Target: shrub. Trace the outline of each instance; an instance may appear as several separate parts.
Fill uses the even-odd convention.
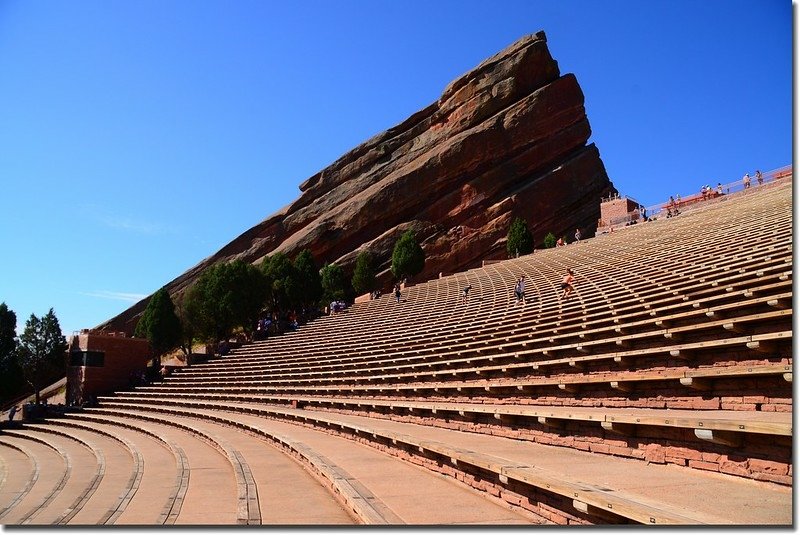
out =
[[[135,329],[135,335],[140,337],[147,338],[153,352],[153,365],[157,366],[161,356],[180,345],[182,337],[181,323],[175,312],[175,306],[166,288],[160,288],[150,299]]]
[[[351,282],[356,294],[360,295],[375,290],[377,286],[376,273],[373,257],[369,251],[362,251],[357,258],[353,276]]]
[[[393,252],[391,270],[393,274],[398,280],[408,276],[410,277],[419,274],[424,269],[425,259],[425,253],[417,241],[413,230],[407,230],[396,243]]]
[[[326,263],[320,271],[323,293],[322,299],[325,304],[329,303],[335,300],[345,300],[347,292],[347,282],[344,272],[340,266],[336,264],[330,264]]]
[[[206,269],[187,293],[185,307],[199,337],[205,341],[214,341],[224,339],[230,336],[235,328],[241,326],[250,334],[266,299],[267,289],[265,277],[261,270],[240,260],[229,263],[220,263]]]
[[[300,281],[300,276],[295,266],[284,253],[278,252],[265,258],[261,264],[261,271],[265,276],[267,300],[269,300],[272,308],[284,310],[297,306],[301,301],[303,296],[302,285]]]
[[[312,254],[308,249],[304,249],[296,258],[294,262],[294,267],[297,274],[299,285],[299,295],[301,303],[306,306],[318,303],[322,295],[322,287],[320,273]]]
[[[518,255],[522,255],[529,254],[533,251],[534,245],[533,237],[528,228],[526,221],[520,217],[516,217],[512,223],[507,236],[507,252],[509,257],[514,257]]]

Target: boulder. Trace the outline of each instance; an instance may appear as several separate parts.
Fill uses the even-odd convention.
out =
[[[292,257],[308,247],[319,265],[335,261],[351,274],[358,251],[369,248],[379,263],[380,281],[388,289],[392,282],[389,268],[394,241],[407,229],[414,228],[427,256],[425,271],[415,278],[419,281],[481,265],[481,260],[505,258],[505,238],[513,217],[520,216],[526,219],[539,248],[548,232],[570,235],[579,227],[585,237],[593,236],[599,216],[599,199],[616,191],[608,178],[596,147],[586,143],[592,133],[585,112],[583,94],[574,75],[561,75],[548,49],[544,32],[526,36],[449,84],[437,101],[402,122],[358,146],[300,184],[301,195],[295,200],[166,285],[175,300],[180,297],[207,265],[239,259],[254,263],[277,250]],[[131,332],[147,302],[147,298],[99,327]]]

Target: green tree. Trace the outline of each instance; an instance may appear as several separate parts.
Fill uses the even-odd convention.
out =
[[[310,250],[305,249],[295,258],[294,267],[297,273],[300,289],[300,296],[301,304],[307,307],[314,305],[320,301],[323,292],[320,271]]]
[[[217,322],[218,314],[211,297],[212,292],[210,279],[212,275],[209,267],[186,292],[183,305],[185,312],[184,317],[188,323],[188,329],[184,325],[184,331],[193,331],[198,339],[204,342],[210,342],[218,340],[226,336],[225,331],[230,328],[227,324],[221,325]]]
[[[371,253],[365,250],[360,253],[357,257],[353,276],[351,282],[356,294],[360,295],[377,289],[376,270],[374,264],[374,259]]]
[[[248,335],[252,334],[261,313],[265,305],[268,291],[264,274],[259,268],[249,263],[238,260],[229,264],[232,270],[232,281],[233,293],[236,298],[234,302],[234,321],[237,326],[241,326]]]
[[[424,269],[425,261],[425,253],[417,241],[413,230],[407,230],[396,243],[393,252],[391,270],[394,276],[398,279],[409,277],[419,274]]]
[[[344,272],[340,266],[336,264],[330,264],[326,263],[320,271],[323,291],[323,302],[327,304],[335,300],[345,300],[347,293],[347,281]]]
[[[153,352],[153,368],[158,367],[162,356],[180,345],[182,336],[181,322],[175,312],[175,306],[166,288],[161,288],[151,297],[135,329],[135,335],[147,339]]]
[[[47,314],[40,319],[32,314],[27,322],[23,333],[19,338],[19,345],[17,351],[17,359],[25,379],[35,392],[35,400],[38,405],[40,401],[40,391],[47,381],[53,380],[57,374],[64,371],[65,367],[64,354],[67,348],[67,343],[52,307]]]
[[[5,302],[0,303],[0,363],[4,363],[13,359],[17,345],[16,334],[16,314],[8,308]]]
[[[187,293],[185,306],[198,337],[207,342],[228,338],[236,327],[242,327],[250,334],[264,305],[267,292],[266,281],[261,270],[240,260],[236,260],[232,262],[215,264],[206,269]]]
[[[194,314],[194,310],[192,310],[190,301],[186,293],[176,307],[176,313],[179,319],[181,326],[181,336],[180,347],[182,351],[187,358],[187,365],[189,362],[188,356],[192,353],[193,344],[197,333],[197,327],[198,323]]]
[[[265,277],[267,299],[271,302],[272,308],[284,310],[298,305],[302,298],[302,291],[299,274],[295,266],[284,253],[278,252],[262,260],[260,268]]]
[[[528,228],[526,221],[520,217],[516,217],[512,223],[507,236],[507,252],[510,258],[515,256],[529,254],[533,251],[534,245],[533,237]]]
[[[3,301],[0,305],[0,405],[22,392],[24,383],[21,370],[16,359],[17,342],[16,335],[16,328],[17,320],[16,315]]]
[[[555,235],[551,232],[545,236],[544,241],[544,247],[547,248],[551,248],[555,247],[555,246],[557,239]]]

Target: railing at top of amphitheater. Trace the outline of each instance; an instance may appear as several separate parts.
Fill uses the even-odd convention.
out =
[[[757,189],[759,186],[764,185],[783,179],[792,177],[793,173],[792,165],[788,165],[762,173],[763,180],[763,184],[758,184],[755,175],[750,176],[751,180],[750,189]],[[745,190],[743,177],[736,180],[722,185],[723,193],[727,195]],[[681,196],[680,202],[678,205],[679,209],[688,205],[692,205],[705,200],[700,193],[693,193],[685,197]],[[646,207],[646,214],[650,217],[657,217],[668,208],[668,202],[664,202]],[[712,193],[711,198],[718,197],[717,187],[710,184]]]

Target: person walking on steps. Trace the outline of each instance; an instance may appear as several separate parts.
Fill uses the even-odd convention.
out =
[[[561,298],[567,298],[573,290],[574,278],[574,274],[571,269],[567,269],[567,272],[562,281],[561,287],[563,291]]]
[[[468,300],[468,294],[472,287],[471,285],[467,285],[462,291],[462,302],[467,304]]]
[[[400,303],[401,297],[401,291],[400,282],[396,283],[394,290],[395,290],[396,303]]]
[[[524,302],[525,292],[525,276],[521,275],[518,279],[516,283],[514,288],[514,292],[516,299],[516,303]]]

